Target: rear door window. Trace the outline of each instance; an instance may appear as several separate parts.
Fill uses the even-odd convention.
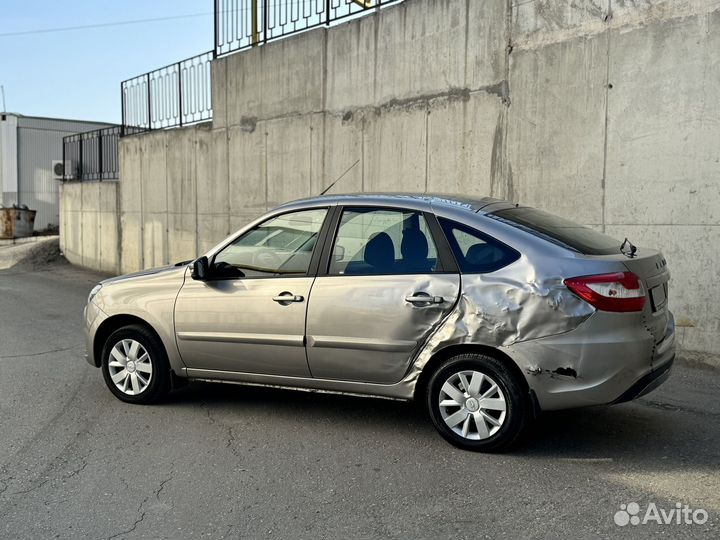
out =
[[[502,243],[466,225],[441,218],[439,220],[460,269],[462,273],[487,273],[495,271],[517,260],[521,256],[517,251]]]
[[[620,252],[621,241],[590,228],[531,207],[515,207],[496,211],[488,216],[503,221],[528,232],[587,255],[600,255],[615,254]]]
[[[329,275],[423,274],[437,272],[439,265],[437,250],[426,221],[422,213],[410,210],[404,210],[369,208],[346,208],[343,212],[333,248],[329,271]]]

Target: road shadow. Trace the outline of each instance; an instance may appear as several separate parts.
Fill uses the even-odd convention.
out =
[[[720,456],[717,418],[665,406],[660,402],[635,401],[625,404],[543,413],[531,427],[521,443],[514,449],[514,454],[519,456],[544,458],[553,457],[592,461],[615,461],[639,471],[645,471],[695,468],[716,469]]]
[[[710,414],[703,418],[697,411],[686,411],[656,402],[639,401],[620,405],[544,413],[536,420],[520,442],[505,453],[514,457],[546,459],[551,458],[578,460],[618,462],[641,471],[693,467],[716,468],[720,455],[717,417]],[[279,421],[307,422],[308,428],[318,420],[327,421],[341,430],[362,425],[393,437],[412,437],[426,440],[428,447],[463,452],[450,447],[439,437],[423,409],[415,403],[330,394],[305,392],[268,388],[193,382],[186,388],[174,394],[168,404],[181,409],[193,409],[202,404],[212,410],[242,417],[269,416]]]
[[[410,402],[317,392],[298,391],[275,388],[199,382],[192,382],[185,388],[172,394],[168,403],[181,407],[196,407],[199,403],[211,408],[233,411],[243,415],[257,413],[264,414],[270,411],[278,418],[291,418],[297,421],[303,417],[312,418],[322,417],[342,422],[353,423],[359,421],[376,423],[378,427],[391,426],[396,429],[401,418],[404,428],[423,429],[427,421],[429,434],[433,432],[432,427],[421,409],[414,403]]]

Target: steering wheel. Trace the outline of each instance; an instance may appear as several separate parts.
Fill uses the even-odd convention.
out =
[[[259,269],[264,269],[274,271],[278,269],[282,263],[282,261],[280,257],[270,249],[263,249],[253,254],[252,263],[253,266]]]

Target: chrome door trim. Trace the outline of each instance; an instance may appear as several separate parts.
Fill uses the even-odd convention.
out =
[[[284,346],[296,346],[300,347],[304,346],[304,339],[302,335],[292,336],[281,334],[238,333],[206,332],[178,332],[177,336],[179,340],[187,341],[206,342],[226,342],[252,344],[281,345]]]
[[[417,346],[417,341],[405,340],[384,340],[372,338],[355,338],[331,336],[308,336],[307,343],[309,347],[326,348],[351,349],[357,349],[373,351],[406,352],[413,351]]]

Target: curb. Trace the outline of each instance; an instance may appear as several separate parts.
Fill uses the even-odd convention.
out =
[[[704,370],[717,372],[720,371],[720,356],[707,353],[680,350],[677,354],[676,360],[679,364],[687,367]]]

